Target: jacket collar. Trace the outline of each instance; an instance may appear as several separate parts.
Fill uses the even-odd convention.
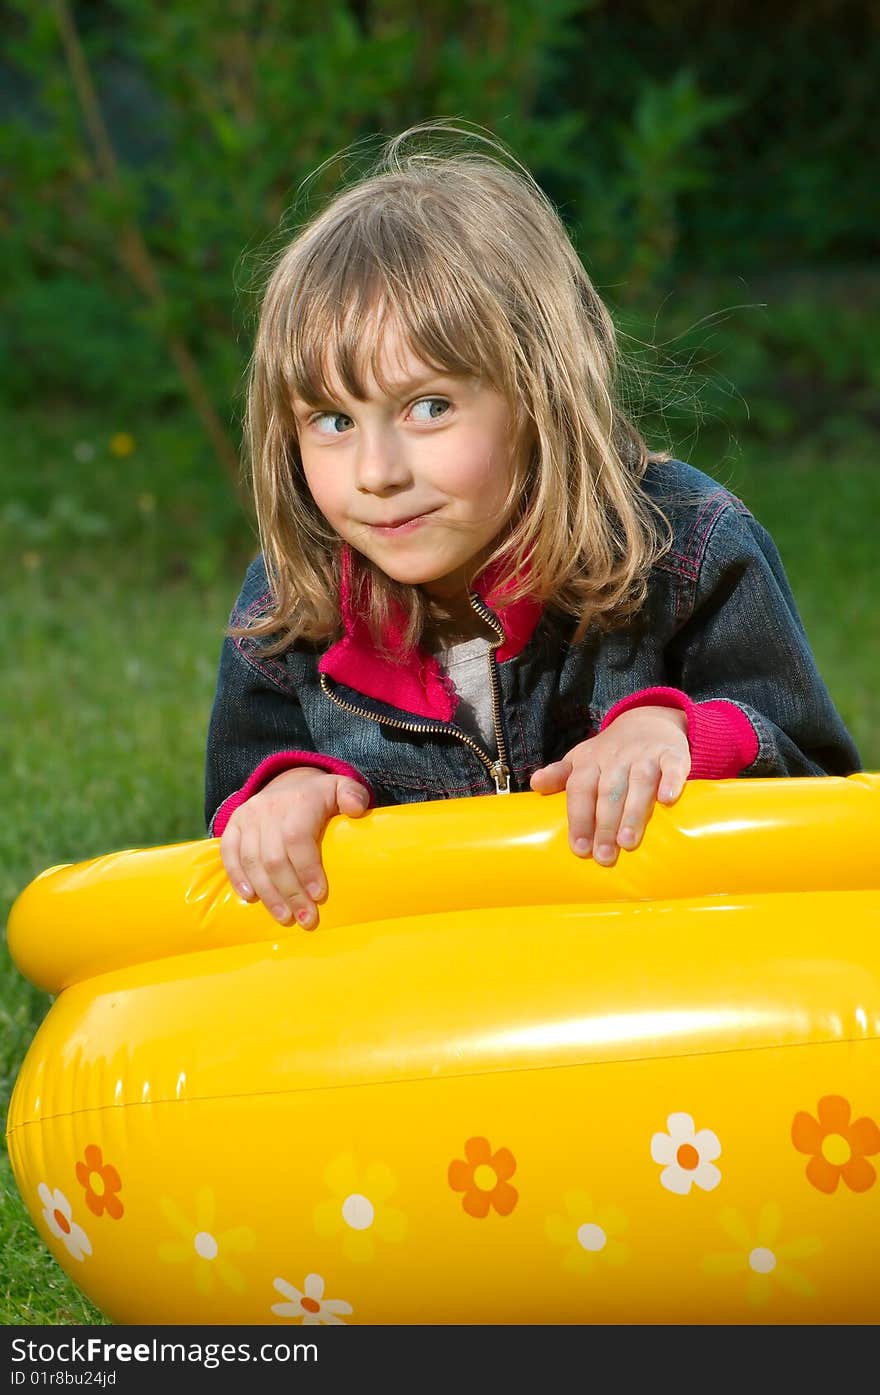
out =
[[[344,635],[327,650],[318,664],[319,672],[369,697],[427,719],[451,721],[459,700],[453,685],[434,656],[418,648],[402,651],[403,620],[394,616],[382,635],[387,652],[400,655],[400,660],[391,660],[375,649],[362,613],[368,576],[357,569],[350,547],[343,547],[341,563],[340,596]],[[504,605],[504,587],[499,578],[500,565],[496,563],[478,576],[473,589],[496,616],[506,636],[495,654],[501,664],[517,656],[531,638],[542,612],[541,604],[529,596]]]

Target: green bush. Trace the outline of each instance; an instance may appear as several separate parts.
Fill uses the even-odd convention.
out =
[[[794,278],[768,277],[746,287],[718,277],[694,281],[666,301],[652,320],[631,306],[619,309],[617,319],[628,364],[623,381],[630,406],[652,440],[680,444],[706,431],[761,443],[809,442],[818,447],[859,437],[877,426],[880,386],[880,275],[866,271],[843,274],[816,274]],[[743,299],[743,289],[754,294]]]
[[[536,109],[585,0],[549,0],[544,4],[424,0],[414,24],[411,4],[385,0],[366,7],[343,0],[305,0],[268,9],[259,1],[183,0],[161,7],[144,0],[116,0],[75,11],[66,2],[38,8],[19,0],[11,5],[9,54],[18,83],[15,110],[0,125],[0,153],[17,173],[17,216],[7,229],[12,266],[3,376],[12,399],[59,397],[96,404],[112,393],[122,405],[136,398],[148,409],[192,394],[195,374],[234,456],[238,443],[234,419],[263,264],[293,223],[345,170],[330,157],[349,148],[353,165],[371,153],[362,143],[428,117],[462,116],[503,136],[527,162],[551,170],[569,166],[580,119],[571,114],[541,115]]]
[[[48,404],[66,398],[94,402],[112,399],[120,411],[135,410],[147,400],[156,404],[179,399],[180,383],[159,339],[144,327],[137,299],[122,286],[116,293],[99,279],[88,280],[62,273],[51,277],[25,276],[16,283],[8,299],[7,311],[0,324],[0,350],[7,401],[16,405],[42,397]]]
[[[726,363],[716,374],[711,336],[693,334],[665,308],[668,372],[652,373],[669,408],[732,416],[758,412],[763,429],[788,431],[822,394],[809,389],[817,374],[840,390],[837,424],[874,408],[877,344],[852,317],[827,336],[806,292],[797,310],[747,288],[756,275],[868,258],[875,234],[873,187],[880,128],[880,87],[870,76],[880,37],[863,4],[842,3],[831,20],[825,0],[788,0],[782,11],[750,0],[707,8],[693,0],[547,0],[479,0],[298,1],[267,7],[262,0],[179,0],[159,7],[145,0],[95,0],[87,6],[6,0],[7,65],[0,75],[0,160],[15,173],[15,214],[6,217],[6,313],[0,335],[0,369],[8,402],[100,406],[110,402],[118,414],[192,407],[229,481],[238,489],[242,383],[264,266],[300,216],[370,157],[378,138],[426,117],[447,116],[492,130],[532,169],[557,203],[599,288],[625,323],[645,318],[666,295],[689,306],[694,274],[747,283],[703,313],[727,321],[722,339]]]
[[[666,284],[696,268],[701,274],[752,273],[757,269],[864,264],[874,261],[876,244],[876,171],[880,157],[880,34],[876,5],[859,0],[784,0],[774,5],[758,0],[630,0],[600,0],[581,26],[580,41],[571,48],[563,79],[552,96],[556,109],[585,112],[588,140],[578,164],[590,167],[589,195],[612,193],[626,176],[620,160],[619,130],[634,127],[647,90],[666,91],[672,103],[662,122],[674,131],[675,76],[686,70],[706,102],[733,102],[725,116],[704,126],[696,146],[682,147],[683,170],[694,160],[707,178],[679,189],[669,261],[661,270]],[[592,268],[601,279],[617,284],[625,250],[599,236]],[[577,214],[590,216],[587,204]]]

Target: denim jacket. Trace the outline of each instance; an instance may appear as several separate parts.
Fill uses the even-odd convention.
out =
[[[224,639],[207,741],[206,820],[209,832],[220,834],[234,809],[282,770],[304,764],[351,775],[367,785],[373,803],[382,805],[528,789],[531,773],[560,757],[633,705],[656,702],[686,711],[693,778],[844,775],[861,768],[860,757],[817,669],[779,554],[771,537],[740,500],[702,472],[675,460],[650,464],[642,485],[672,525],[673,545],[652,570],[646,602],[635,621],[607,634],[593,628],[573,643],[574,621],[528,598],[502,607],[488,572],[476,581],[470,604],[499,635],[487,662],[497,746],[489,751],[455,723],[456,692],[434,657],[417,649],[397,664],[378,655],[354,604],[344,567],[342,595],[343,637],[328,645],[299,641],[280,654],[265,655],[266,642],[250,636]],[[271,598],[264,560],[259,556],[249,568],[231,618],[237,625],[264,612]]]

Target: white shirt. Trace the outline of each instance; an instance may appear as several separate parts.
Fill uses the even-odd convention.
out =
[[[497,754],[495,730],[492,711],[491,686],[488,659],[490,648],[489,642],[481,637],[447,646],[436,650],[436,657],[442,669],[448,674],[461,698],[454,717],[455,723],[472,736],[491,754]]]

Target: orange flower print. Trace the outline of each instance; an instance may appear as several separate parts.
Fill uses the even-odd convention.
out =
[[[466,1213],[476,1218],[485,1218],[492,1206],[502,1216],[508,1216],[517,1204],[518,1192],[508,1181],[516,1169],[516,1161],[508,1148],[501,1148],[493,1154],[487,1139],[482,1137],[471,1137],[464,1145],[466,1160],[456,1159],[449,1164],[448,1183],[454,1191],[463,1192],[462,1206]]]
[[[830,1195],[836,1190],[841,1179],[855,1193],[867,1191],[876,1181],[876,1169],[866,1158],[880,1151],[880,1129],[874,1120],[866,1116],[850,1122],[851,1102],[841,1096],[829,1095],[819,1099],[816,1118],[802,1110],[794,1116],[791,1132],[792,1143],[797,1150],[811,1156],[806,1168],[806,1179],[820,1191]]]
[[[84,1189],[86,1205],[98,1218],[105,1213],[112,1219],[117,1220],[123,1216],[124,1207],[117,1194],[121,1188],[121,1179],[115,1167],[103,1162],[102,1150],[96,1144],[89,1144],[85,1149],[84,1160],[77,1163],[75,1169],[77,1180]]]

